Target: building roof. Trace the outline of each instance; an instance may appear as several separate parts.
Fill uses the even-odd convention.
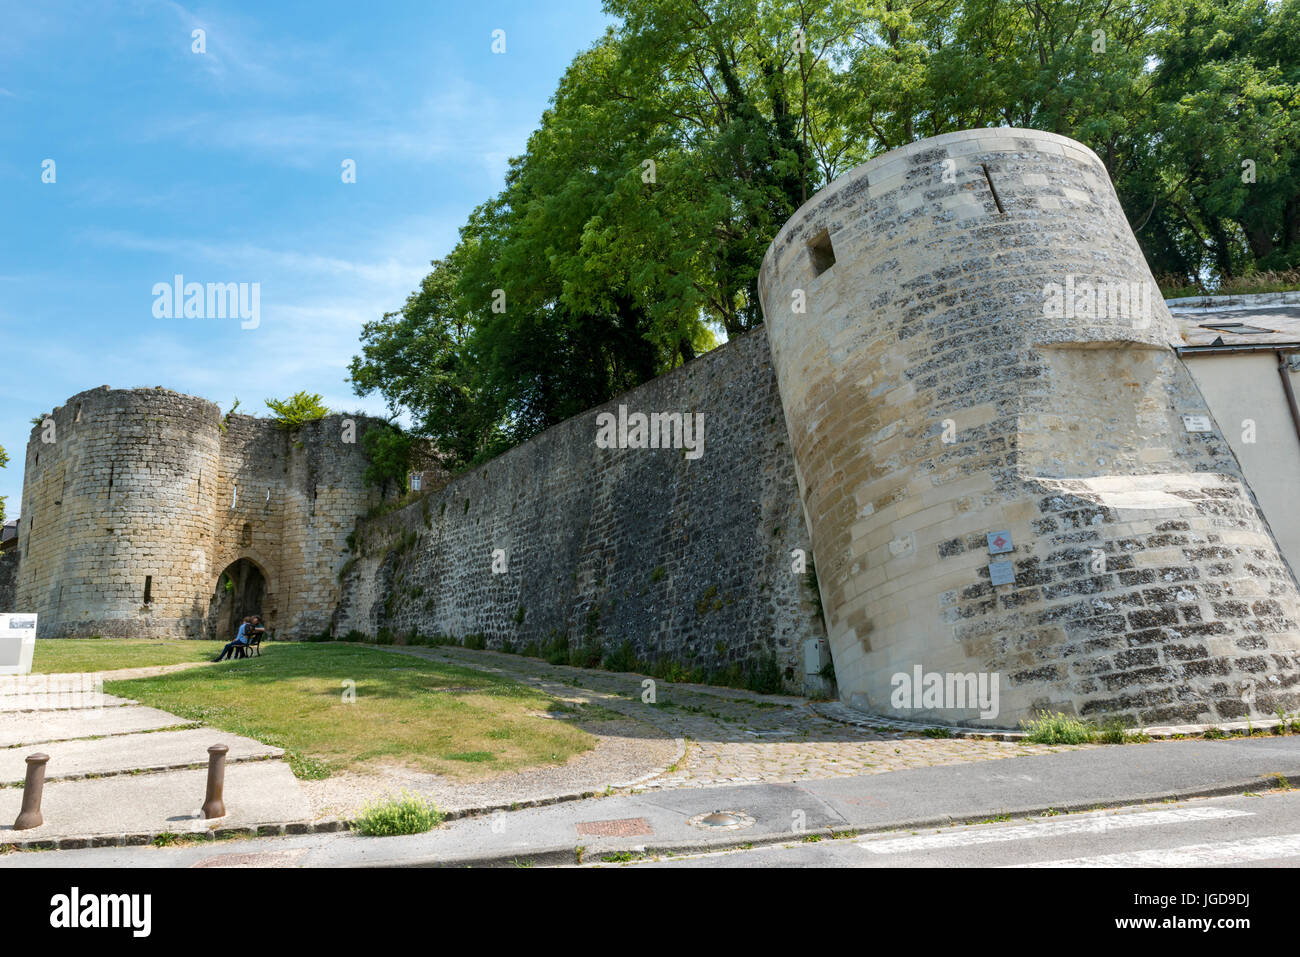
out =
[[[1180,327],[1182,341],[1173,343],[1174,347],[1220,346],[1300,346],[1300,306],[1277,306],[1213,311],[1170,311]]]

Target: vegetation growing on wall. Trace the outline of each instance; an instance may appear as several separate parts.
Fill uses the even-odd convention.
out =
[[[266,399],[265,404],[274,413],[273,418],[279,428],[289,431],[295,431],[310,422],[319,420],[330,414],[329,409],[322,404],[322,396],[301,391],[284,400]]]

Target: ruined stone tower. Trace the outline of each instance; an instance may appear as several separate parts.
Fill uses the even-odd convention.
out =
[[[1040,708],[1148,724],[1221,721],[1298,707],[1298,589],[1219,429],[1171,344],[1179,338],[1099,158],[1084,146],[1061,136],[1020,129],[979,129],[928,139],[876,158],[833,182],[807,202],[774,238],[759,277],[763,309],[818,573],[837,679],[843,698],[870,712],[1010,728]],[[904,699],[895,676],[916,674],[999,676],[1000,711],[990,718],[952,695]]]
[[[338,599],[338,573],[347,556],[345,542],[358,517],[379,499],[361,480],[367,462],[360,437],[371,421],[357,418],[350,443],[341,416],[331,416],[290,433],[277,428],[273,421],[235,414],[223,420],[215,403],[161,389],[113,390],[103,387],[75,395],[34,428],[28,444],[23,492],[18,606],[39,613],[39,636],[227,637],[238,617],[260,611],[283,638],[310,635],[327,628]]]

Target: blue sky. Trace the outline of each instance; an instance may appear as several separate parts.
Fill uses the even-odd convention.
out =
[[[331,408],[382,411],[382,403],[353,396],[345,375],[362,324],[400,306],[436,257],[449,251],[469,210],[501,189],[507,158],[521,153],[564,69],[609,23],[597,0],[494,2],[336,2],[185,5],[169,2],[61,3],[9,4],[0,33],[0,440],[12,460],[0,477],[9,517],[18,514],[29,421],[86,388],[160,386],[206,397],[227,409],[237,395],[243,412],[264,413],[264,398],[319,391]],[[244,330],[238,318],[155,318],[153,288],[178,274],[187,282],[260,284],[260,325]],[[492,53],[493,30],[505,30],[505,54]],[[343,161],[355,161],[356,183],[342,182]],[[207,52],[194,53],[193,31],[202,29]],[[53,160],[54,183],[41,181],[46,160]]]

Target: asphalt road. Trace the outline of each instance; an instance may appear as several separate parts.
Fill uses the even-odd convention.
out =
[[[1258,795],[1198,799],[1154,805],[872,835],[858,838],[829,838],[812,835],[784,844],[681,857],[591,863],[586,867],[816,867],[820,868],[1003,867],[1135,868],[1154,867],[1300,867],[1300,790],[1264,792]]]

